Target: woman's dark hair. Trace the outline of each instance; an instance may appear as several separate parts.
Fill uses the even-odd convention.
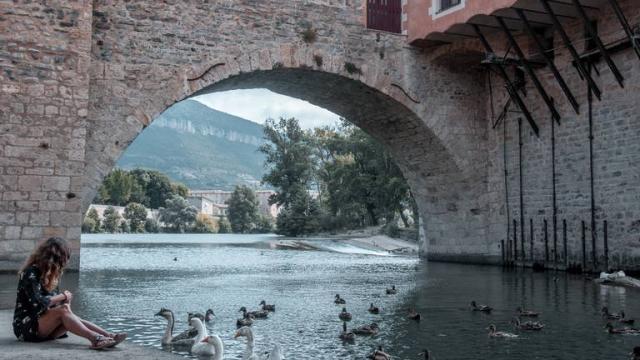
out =
[[[41,282],[43,287],[48,291],[55,289],[58,285],[59,280],[62,275],[64,269],[70,258],[70,249],[66,240],[59,237],[51,237],[42,243],[33,251],[20,270],[21,273],[34,264],[38,268],[41,274]]]

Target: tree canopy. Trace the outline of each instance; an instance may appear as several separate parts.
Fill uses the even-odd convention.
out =
[[[249,233],[254,231],[258,227],[258,223],[260,219],[259,212],[259,203],[255,193],[252,189],[245,185],[235,186],[234,191],[227,202],[228,206],[228,219],[231,225],[232,231],[235,233]]]

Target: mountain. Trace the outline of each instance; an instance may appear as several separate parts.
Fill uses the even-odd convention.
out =
[[[192,189],[220,189],[231,190],[237,184],[257,185],[262,177],[263,171],[264,155],[258,151],[258,147],[264,142],[262,126],[251,121],[212,109],[194,100],[187,100],[177,103],[168,109],[137,137],[117,162],[117,166],[124,169],[143,168],[157,170],[167,174],[172,180],[182,182]]]

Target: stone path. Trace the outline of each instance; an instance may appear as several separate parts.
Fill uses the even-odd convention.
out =
[[[88,341],[73,335],[66,339],[40,343],[28,343],[18,342],[13,334],[11,327],[11,323],[13,314],[13,310],[0,310],[0,359],[23,360],[58,360],[62,359],[69,360],[82,360],[86,359],[97,360],[107,359],[130,360],[175,360],[183,357],[163,352],[159,350],[139,346],[126,342],[113,349],[97,351],[88,349]]]

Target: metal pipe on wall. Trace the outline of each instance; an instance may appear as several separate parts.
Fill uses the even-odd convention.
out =
[[[522,157],[522,150],[523,146],[522,135],[522,118],[518,118],[518,126],[519,148],[519,185],[520,207],[520,223],[521,253],[521,258],[523,262],[525,259],[525,247],[524,232],[525,234],[524,225],[524,207],[523,184]]]
[[[529,222],[530,228],[530,259],[532,263],[534,260],[534,255],[533,257],[534,251],[534,235],[533,220],[534,219],[530,218],[530,224]]]
[[[545,267],[547,262],[548,264],[549,259],[549,255],[548,236],[548,226],[547,219],[544,219],[543,222],[544,234],[544,238],[545,258]]]
[[[591,87],[588,87],[588,106],[589,146],[589,160],[590,182],[590,204],[592,247],[592,261],[593,271],[597,271],[598,267],[597,259],[596,246],[597,233],[596,232],[595,205],[594,189],[593,144],[594,135],[593,134],[593,95]],[[590,62],[587,67],[590,74],[593,66]]]

